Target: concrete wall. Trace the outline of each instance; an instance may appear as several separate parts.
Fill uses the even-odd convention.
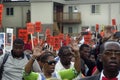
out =
[[[106,4],[102,3],[97,5],[100,5],[100,13],[96,14],[92,14],[91,11],[91,5],[93,4],[78,4],[74,5],[76,4],[72,5],[74,4],[65,5],[64,8],[64,12],[68,12],[68,7],[71,6],[76,6],[78,10],[78,12],[82,13],[81,14],[82,24],[78,27],[85,26],[90,26],[88,27],[95,26],[97,24],[99,24],[101,28],[102,25],[111,25],[112,23],[112,19],[116,19],[116,24],[117,22],[118,29],[120,29],[119,25],[120,27],[120,3],[104,3]]]
[[[29,9],[29,7],[25,6],[20,7],[18,6],[13,6],[14,10],[14,15],[12,16],[13,15],[8,16],[6,15],[6,11],[7,5],[4,9],[3,16],[3,26],[7,27],[5,26],[13,27],[17,27],[15,26],[21,27],[25,26],[26,18],[26,14]],[[11,5],[11,7],[12,7],[12,6]]]
[[[111,3],[120,3],[120,0],[66,0],[65,4],[95,4],[98,3],[96,4],[100,3],[98,4]]]
[[[3,17],[3,21],[2,21],[4,29],[4,32],[6,28],[10,27],[14,28],[14,34],[16,34],[16,29],[15,31],[16,27],[26,27],[26,23],[27,15],[28,10],[30,10],[30,6],[28,5],[23,5],[23,3],[20,7],[21,2],[18,6],[17,4],[19,3],[16,4],[16,3],[9,4],[11,3],[6,3],[5,5],[4,3]],[[6,8],[11,8],[9,7],[14,8],[14,15],[8,15],[10,16],[6,15]]]
[[[51,30],[51,34],[53,30],[53,2],[32,2],[31,5],[31,22],[34,23],[37,21],[40,21],[42,24],[42,28],[43,26],[41,34],[44,35],[46,30],[46,28],[52,29]]]
[[[106,25],[111,24],[111,21],[113,18],[116,19],[116,22],[119,30],[120,22],[120,0],[88,0],[77,0],[73,3],[70,1],[63,3],[65,4],[64,8],[64,12],[68,12],[68,7],[71,6],[76,6],[76,7],[81,14],[82,24],[71,25],[64,25],[64,33],[67,33],[68,31],[68,27],[75,26],[76,29],[72,30],[75,32],[80,32],[82,26],[87,26],[92,27],[90,26],[95,26],[95,24]],[[41,21],[42,25],[46,24],[50,25],[47,27],[52,27],[53,23],[53,2],[56,0],[29,0],[31,1],[31,5],[28,1],[27,4],[27,6],[25,2],[21,3],[17,2],[7,3],[4,4],[3,21],[3,26],[6,27],[14,27],[12,28],[19,27],[25,27],[26,18],[26,14],[29,9],[31,10],[31,22]],[[99,4],[100,6],[100,13],[98,14],[92,14],[91,11],[91,5],[93,4]],[[14,15],[12,16],[6,16],[6,7],[14,7]],[[60,1],[61,0],[57,0],[56,2],[60,2]],[[61,2],[65,2],[63,0]]]
[[[41,21],[42,24],[53,24],[53,2],[41,2],[39,3],[31,3],[31,22]]]

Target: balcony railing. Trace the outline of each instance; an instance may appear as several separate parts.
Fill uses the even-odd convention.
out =
[[[54,16],[54,21],[61,23],[81,23],[81,14],[79,12],[69,13],[65,12],[67,13],[55,13]]]

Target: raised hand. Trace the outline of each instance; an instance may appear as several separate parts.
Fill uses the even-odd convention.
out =
[[[31,58],[28,63],[27,63],[25,67],[25,71],[26,73],[30,73],[32,68],[32,66],[36,58],[43,54],[45,52],[42,52],[42,48],[40,46],[36,46],[33,50],[33,54]]]
[[[76,40],[72,40],[70,44],[71,49],[72,49],[74,57],[75,56],[79,56],[80,55],[79,52],[79,48],[78,44]]]
[[[74,66],[77,72],[77,74],[79,74],[81,70],[81,65],[80,56],[78,44],[76,40],[72,40],[70,46],[72,50],[73,54],[74,58],[75,56],[75,61]]]
[[[38,46],[34,48],[33,51],[33,57],[36,58],[40,56],[41,54],[42,56],[43,50],[42,52],[42,47]]]
[[[76,37],[76,40],[78,44],[80,40],[81,41],[83,36],[80,32]]]

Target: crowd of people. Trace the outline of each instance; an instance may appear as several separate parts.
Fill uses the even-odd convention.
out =
[[[64,44],[62,44],[58,51],[53,50],[52,46],[51,46],[45,42],[45,47],[43,43],[43,45],[38,45],[33,48],[32,50],[30,46],[26,46],[30,48],[25,49],[25,44],[23,40],[18,38],[16,38],[13,42],[13,47],[11,51],[12,52],[2,53],[4,54],[0,56],[0,80],[120,80],[120,71],[119,73],[120,67],[120,48],[119,37],[116,37],[116,32],[112,32],[111,27],[109,26],[107,26],[104,34],[97,33],[91,41],[95,42],[92,44],[81,43],[84,36],[85,35],[78,34],[75,39],[71,38],[70,44],[66,45],[64,40]],[[8,55],[7,57],[5,56]]]

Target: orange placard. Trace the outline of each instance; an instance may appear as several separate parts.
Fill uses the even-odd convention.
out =
[[[58,35],[60,40],[63,40],[64,38],[64,34],[61,33]]]
[[[3,4],[0,4],[0,27],[2,27],[2,16],[3,8]]]
[[[0,4],[0,11],[4,10],[3,9],[3,4]]]
[[[45,34],[46,36],[50,35],[51,32],[49,28],[47,28]]]
[[[35,22],[35,31],[37,32],[41,32],[42,30],[41,22]]]
[[[59,50],[60,48],[60,44],[56,44],[53,46],[53,50]]]
[[[70,37],[67,35],[66,36],[66,46],[67,44],[68,46],[71,41]]]
[[[34,47],[35,46],[39,45],[38,44],[38,39],[37,38],[33,38]]]
[[[60,46],[60,40],[58,36],[55,36],[54,38],[54,42],[53,49],[55,50],[59,50]]]
[[[50,39],[51,35],[48,35],[46,38],[47,43],[50,44]]]
[[[27,33],[30,34],[34,34],[34,25],[31,23],[27,23]]]
[[[53,46],[55,45],[55,41],[54,36],[51,36],[50,39],[50,45]]]
[[[116,20],[114,19],[112,19],[112,24],[113,26],[116,25]]]
[[[96,30],[98,33],[99,29],[99,24],[96,24]]]
[[[26,43],[28,40],[28,38],[27,29],[19,29],[18,32],[18,38],[24,39],[22,40]]]
[[[2,12],[0,12],[0,29],[2,26]]]
[[[54,38],[55,40],[55,44],[60,43],[60,40],[58,36],[55,36]]]

